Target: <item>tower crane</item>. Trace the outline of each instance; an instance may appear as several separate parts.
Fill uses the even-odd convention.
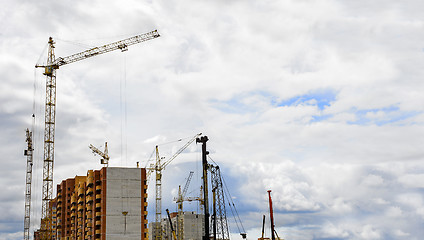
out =
[[[27,148],[24,152],[24,155],[27,156],[27,162],[26,181],[25,202],[25,207],[24,228],[24,240],[29,240],[30,238],[29,227],[30,229],[30,219],[31,197],[31,191],[32,175],[33,157],[33,153],[32,132],[27,129],[26,130],[26,136]]]
[[[96,154],[97,154],[102,157],[101,162],[104,166],[108,167],[109,160],[110,158],[108,154],[108,151],[107,142],[105,142],[105,148],[104,152],[103,152],[91,144],[90,143],[89,147],[95,155]]]
[[[183,223],[184,225],[183,216],[183,201],[186,200],[185,197],[186,194],[192,177],[194,173],[193,171],[190,171],[189,175],[185,184],[183,191],[181,191],[181,184],[179,187],[178,198],[174,199],[177,203],[178,207],[178,212],[177,216],[178,222],[177,227],[178,237],[180,240],[184,239],[183,234]]]
[[[53,38],[50,36],[48,43],[48,51],[47,64],[43,65],[35,65],[36,68],[44,68],[44,75],[46,75],[46,90],[45,113],[44,144],[43,171],[42,203],[41,226],[40,232],[43,239],[51,239],[51,233],[47,226],[51,226],[48,216],[49,210],[48,211],[49,203],[52,199],[53,187],[54,146],[55,134],[56,104],[56,72],[61,66],[89,58],[98,55],[120,49],[122,51],[128,50],[128,46],[140,43],[149,40],[154,39],[160,36],[156,29],[150,32],[132,37],[126,39],[101,46],[92,48],[88,50],[65,57],[55,58],[54,49],[55,48]]]
[[[185,184],[183,191],[181,191],[181,184],[179,187],[178,198],[174,198],[174,201],[176,201],[178,205],[178,210],[179,212],[183,210],[183,204],[184,198],[186,194],[191,180],[194,173],[193,171],[190,171],[189,175]]]
[[[156,232],[155,239],[158,240],[162,240],[161,230],[161,226],[160,224],[161,220],[162,204],[161,206],[162,192],[161,187],[162,171],[168,165],[182,152],[193,142],[195,141],[197,137],[203,133],[199,133],[192,138],[173,155],[173,156],[166,160],[160,157],[159,153],[158,146],[155,147],[156,151],[156,163],[151,165],[148,169],[147,176],[147,180],[153,171],[155,171],[156,178],[155,179],[156,204],[155,207],[155,234]],[[164,162],[160,161],[164,160]]]

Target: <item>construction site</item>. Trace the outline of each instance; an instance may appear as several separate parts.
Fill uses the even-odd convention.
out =
[[[87,169],[86,175],[80,176],[70,173],[72,177],[53,183],[53,168],[55,159],[56,95],[56,72],[62,66],[116,50],[127,51],[129,46],[158,38],[160,34],[155,30],[150,32],[107,44],[65,57],[55,57],[55,41],[49,37],[46,64],[37,64],[35,68],[42,68],[46,81],[46,91],[43,140],[43,164],[40,227],[32,232],[30,228],[32,220],[31,214],[33,167],[34,161],[33,126],[26,130],[27,149],[23,152],[27,159],[26,177],[24,231],[24,240],[34,239],[51,240],[85,239],[98,240],[114,239],[175,240],[225,240],[230,239],[228,212],[232,213],[238,228],[239,239],[247,239],[247,235],[234,203],[222,177],[220,167],[210,159],[207,144],[209,138],[201,133],[192,136],[170,156],[163,157],[156,144],[153,159],[148,165],[141,167],[138,161],[136,167],[110,167],[107,141],[102,149],[90,145],[89,147],[94,154],[101,157],[101,169]],[[188,189],[194,174],[193,170],[187,173],[186,183],[178,187],[178,197],[173,198],[177,211],[171,211],[162,208],[162,181],[165,168],[184,151],[192,144],[201,145],[201,171],[199,171],[201,186],[197,189],[198,195],[193,197],[187,196]],[[268,190],[271,234],[270,238],[264,237],[265,215],[263,217],[261,239],[281,239],[274,228],[274,224],[271,195],[271,190]],[[184,211],[184,202],[197,202],[198,211]],[[154,213],[148,211],[148,198],[154,199]],[[154,196],[148,196],[148,189],[154,185]],[[149,214],[154,215],[154,222],[147,221]]]

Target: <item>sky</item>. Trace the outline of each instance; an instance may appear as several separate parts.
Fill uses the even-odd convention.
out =
[[[219,165],[249,239],[257,239],[261,235],[262,215],[267,215],[266,237],[270,235],[267,190],[272,190],[275,224],[279,236],[287,240],[331,239],[421,239],[424,232],[424,96],[424,30],[423,2],[416,0],[395,1],[387,0],[364,1],[322,0],[207,1],[145,0],[99,1],[3,0],[0,10],[0,155],[0,239],[22,239],[23,231],[26,160],[22,152],[26,148],[25,129],[34,125],[35,156],[32,195],[32,229],[37,226],[41,213],[41,180],[45,78],[35,64],[45,62],[47,41],[50,36],[56,41],[55,57],[63,57],[94,47],[157,29],[162,37],[132,46],[125,52],[115,51],[63,66],[57,72],[57,105],[54,177],[55,185],[64,179],[86,174],[87,169],[100,169],[99,157],[92,154],[87,145],[92,144],[100,148],[107,140],[111,157],[110,166],[135,167],[138,160],[142,166],[148,166],[155,145],[159,145],[162,156],[169,157],[194,135],[201,132],[209,138],[207,145],[212,160]],[[175,209],[173,198],[191,170],[195,172],[188,195],[197,196],[200,183],[200,145],[193,144],[164,170],[163,188],[163,208]],[[149,190],[149,222],[154,219],[154,186],[151,180]],[[233,239],[241,239],[237,227],[229,220]],[[195,209],[194,203],[189,203],[186,209]]]

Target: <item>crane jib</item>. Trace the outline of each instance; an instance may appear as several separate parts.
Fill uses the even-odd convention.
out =
[[[43,65],[36,65],[35,67],[53,67],[57,69],[61,66],[78,61],[91,57],[101,54],[120,49],[122,52],[128,50],[128,46],[143,42],[149,40],[159,37],[161,37],[157,30],[155,30],[150,32],[132,37],[122,40],[101,46],[92,48],[88,50],[78,53],[65,57],[60,57],[54,60],[51,64]]]

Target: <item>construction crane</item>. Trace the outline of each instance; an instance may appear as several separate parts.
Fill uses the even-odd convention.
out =
[[[272,201],[271,194],[271,190],[268,190],[269,202],[270,217],[271,231],[271,239],[274,240],[285,240],[278,236],[277,231],[276,232],[275,227],[273,213]]]
[[[185,184],[183,191],[181,191],[181,184],[179,187],[178,198],[174,198],[174,200],[178,205],[178,211],[181,212],[183,211],[183,204],[184,198],[186,194],[191,180],[194,173],[193,171],[190,171],[189,175]]]
[[[162,240],[161,230],[161,226],[160,224],[161,220],[162,204],[161,206],[162,192],[161,188],[162,170],[169,164],[182,152],[193,142],[195,141],[197,137],[203,133],[199,133],[192,138],[183,146],[171,157],[163,162],[164,158],[161,158],[159,154],[158,146],[155,147],[156,151],[156,163],[150,166],[147,173],[147,177],[148,179],[154,170],[156,174],[155,190],[156,194],[155,217],[155,240]]]
[[[224,190],[220,170],[219,166],[209,165],[209,169],[211,173],[211,183],[213,194],[213,227],[213,236],[215,240],[218,239],[222,240],[229,239],[230,237],[227,220],[225,207]]]
[[[189,200],[190,199],[185,199],[185,196],[187,192],[190,182],[194,173],[193,171],[190,171],[189,175],[185,184],[183,191],[181,191],[181,185],[179,186],[178,197],[173,199],[175,200],[178,206],[178,210],[177,219],[178,222],[177,227],[177,231],[178,239],[182,240],[183,238],[184,240],[184,233],[183,228],[184,230],[183,224],[184,226],[183,215],[183,203],[185,200]]]
[[[49,210],[49,203],[52,199],[53,187],[54,146],[55,134],[56,104],[56,72],[61,66],[89,58],[98,55],[120,49],[122,52],[128,50],[128,46],[140,43],[149,40],[154,39],[160,36],[156,29],[150,32],[132,37],[119,41],[101,46],[92,48],[88,50],[65,57],[60,57],[56,59],[54,53],[55,43],[52,37],[49,38],[48,45],[49,46],[48,50],[47,65],[41,65],[37,64],[35,68],[44,68],[44,75],[46,75],[46,90],[44,142],[43,173],[42,202],[41,227],[40,231],[41,235],[41,239],[50,239],[50,231],[47,226],[51,226],[48,216]]]
[[[24,154],[27,158],[26,182],[25,201],[25,207],[24,228],[24,240],[29,240],[30,238],[29,227],[30,229],[30,219],[31,197],[31,189],[32,177],[33,155],[33,151],[32,132],[27,129],[26,130],[26,136],[27,148],[24,152]]]
[[[171,230],[172,234],[174,240],[177,240],[176,234],[173,227],[172,221],[170,216],[169,211],[167,208],[166,211],[167,215]]]
[[[108,167],[109,160],[110,158],[108,154],[108,151],[107,142],[105,142],[105,148],[104,152],[100,151],[99,149],[95,147],[91,144],[90,143],[89,148],[94,152],[92,153],[97,154],[102,157],[101,162],[104,166]]]

